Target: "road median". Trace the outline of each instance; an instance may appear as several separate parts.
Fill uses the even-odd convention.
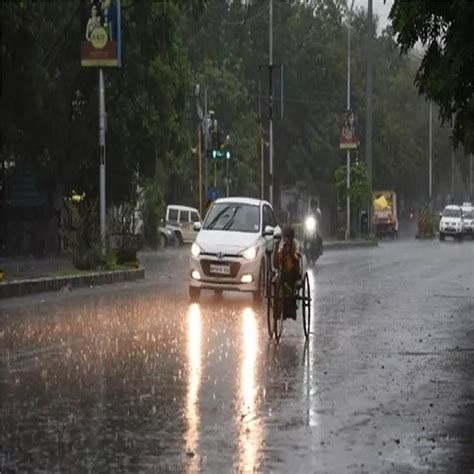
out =
[[[132,268],[130,269],[125,269],[106,271],[96,271],[88,273],[74,274],[63,276],[50,276],[34,278],[13,280],[0,283],[0,299],[16,297],[45,292],[49,292],[62,290],[69,291],[76,288],[108,284],[127,281],[132,281],[144,278],[144,268]]]

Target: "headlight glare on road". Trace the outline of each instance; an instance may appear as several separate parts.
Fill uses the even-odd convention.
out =
[[[306,219],[305,224],[305,228],[306,232],[311,233],[313,233],[316,229],[316,220],[314,217],[310,216]]]
[[[243,257],[247,260],[252,260],[256,258],[258,251],[258,246],[256,245],[245,250],[242,254]]]
[[[201,251],[200,247],[195,243],[193,243],[191,247],[191,252],[194,257],[198,257]]]

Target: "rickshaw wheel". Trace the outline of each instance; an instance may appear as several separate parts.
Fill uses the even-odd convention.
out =
[[[303,280],[302,291],[302,298],[303,328],[306,339],[309,337],[310,331],[311,307],[311,303],[310,288],[308,275],[306,272]]]
[[[274,334],[274,325],[273,321],[274,305],[275,304],[274,297],[274,292],[275,284],[271,281],[271,277],[267,282],[267,293],[266,297],[267,309],[267,323],[268,331],[270,339],[272,339]]]
[[[275,294],[273,301],[274,308],[273,309],[273,330],[276,342],[278,343],[281,337],[283,326],[283,286],[280,278],[278,278],[274,288]]]

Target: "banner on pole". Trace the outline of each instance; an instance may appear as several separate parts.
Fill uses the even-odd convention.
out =
[[[340,149],[357,149],[358,143],[356,133],[356,126],[355,117],[353,111],[347,110],[344,115],[344,119],[342,131],[340,139]]]
[[[88,67],[121,67],[121,17],[120,0],[81,0],[81,66]]]

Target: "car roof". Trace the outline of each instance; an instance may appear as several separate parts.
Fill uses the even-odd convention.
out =
[[[250,205],[259,206],[262,204],[266,204],[270,205],[267,201],[254,198],[242,197],[230,197],[226,198],[220,198],[215,201],[215,203],[231,203],[246,204]]]
[[[173,209],[190,211],[194,211],[198,212],[199,211],[195,208],[187,206],[181,205],[167,205],[168,209]]]
[[[448,205],[443,209],[447,210],[445,209],[454,210],[460,210],[461,208],[460,206],[456,205]]]

